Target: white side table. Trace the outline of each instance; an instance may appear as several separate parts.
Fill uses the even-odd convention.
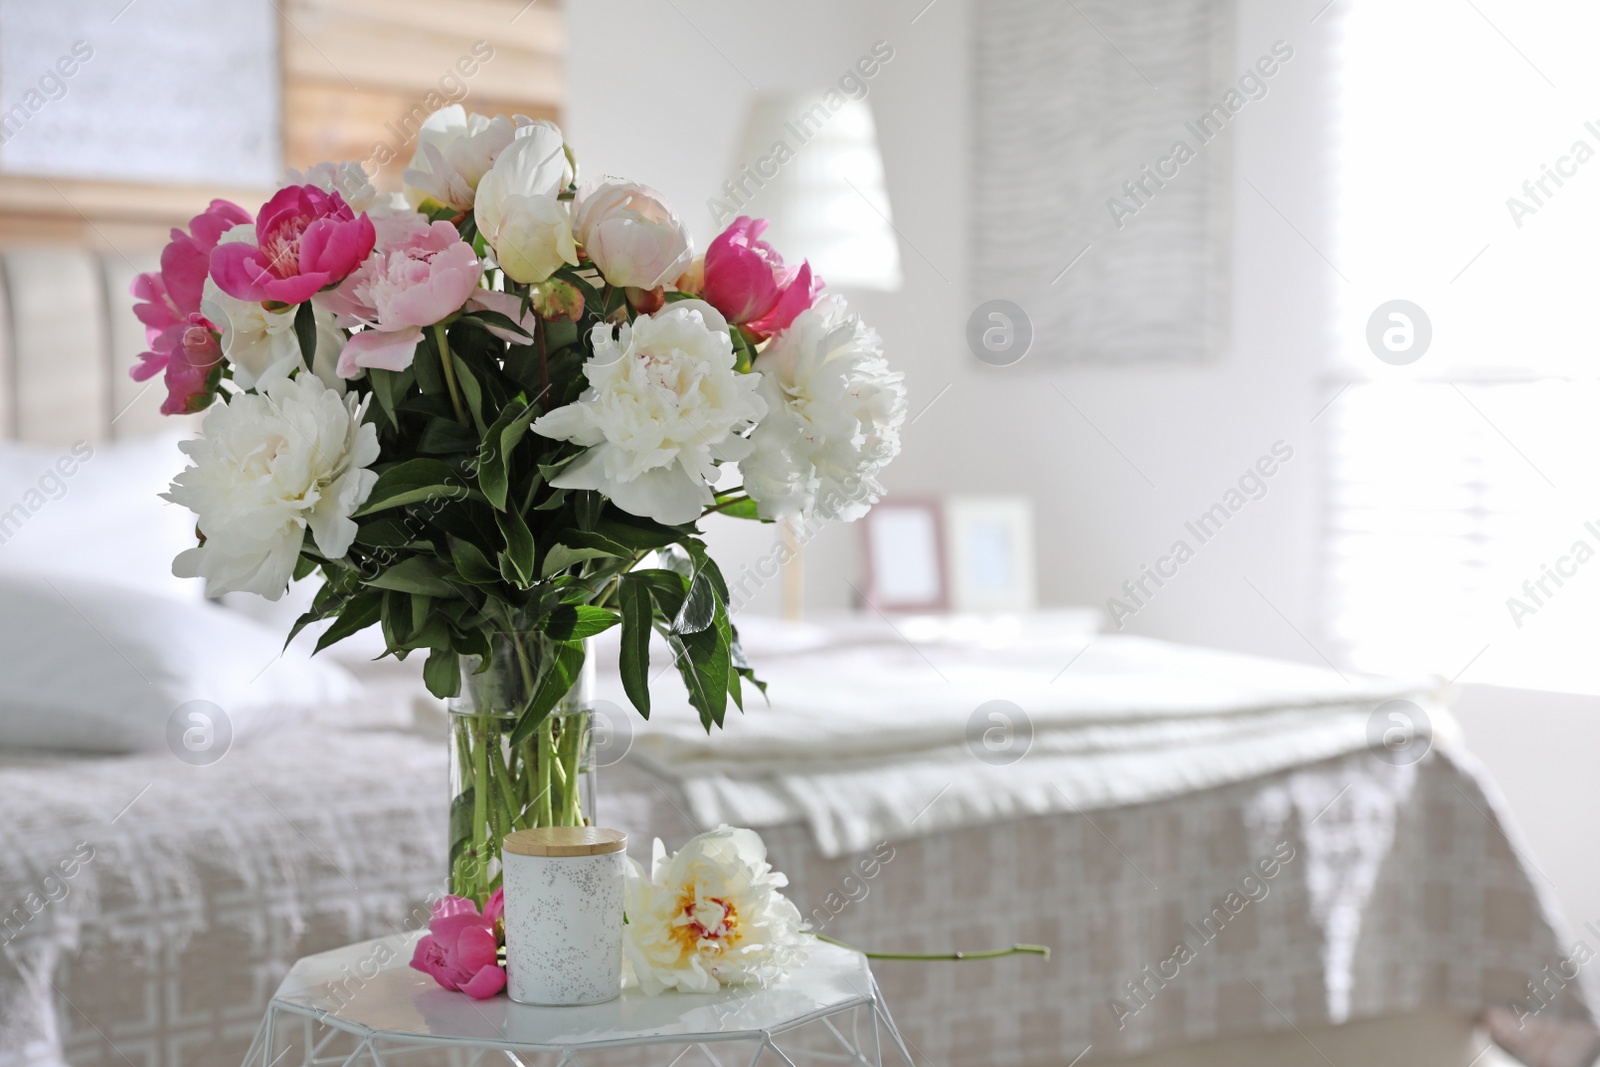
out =
[[[408,967],[419,933],[359,943],[298,960],[280,986],[244,1061],[244,1067],[339,1065],[371,1067],[428,1062],[502,1062],[485,1055],[497,1051],[509,1065],[564,1067],[620,1063],[661,1064],[707,1062],[729,1065],[839,1063],[882,1067],[887,1050],[906,1067],[914,1067],[863,955],[819,941],[805,964],[768,989],[728,989],[712,994],[665,993],[651,998],[631,989],[609,1003],[577,1007],[538,1007],[514,1003],[502,995],[482,1002],[439,987],[432,978]],[[697,1048],[705,1058],[681,1059]],[[436,1057],[411,1055],[433,1049]]]

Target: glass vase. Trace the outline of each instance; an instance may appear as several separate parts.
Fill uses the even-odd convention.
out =
[[[594,673],[592,648],[588,648],[580,678],[529,736],[513,742],[514,731],[549,666],[551,652],[540,634],[505,634],[495,637],[487,669],[478,657],[462,657],[462,683],[459,695],[447,701],[450,728],[449,893],[475,901],[480,907],[501,883],[501,844],[507,832],[534,827],[590,825],[595,813],[595,772],[589,736]]]

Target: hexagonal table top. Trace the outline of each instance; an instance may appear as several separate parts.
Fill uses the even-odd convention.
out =
[[[806,962],[770,988],[729,988],[710,994],[667,992],[653,998],[633,989],[604,1004],[570,1007],[543,1007],[518,1004],[503,995],[480,1001],[439,987],[431,977],[408,967],[419,933],[381,938],[302,958],[293,966],[274,997],[262,1033],[267,1034],[275,1016],[289,1014],[309,1018],[362,1039],[387,1043],[456,1043],[466,1046],[522,1050],[574,1051],[631,1045],[770,1038],[803,1024],[863,1006],[891,1027],[865,956],[824,942],[815,943]]]

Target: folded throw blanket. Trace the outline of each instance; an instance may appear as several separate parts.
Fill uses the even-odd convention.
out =
[[[683,697],[676,676],[664,660],[656,666],[652,720],[637,729],[632,755],[682,785],[699,822],[768,826],[804,819],[825,856],[868,850],[878,842],[1029,815],[1084,811],[1143,802],[1250,778],[1387,742],[1404,746],[1374,758],[1408,759],[1450,727],[1439,681],[1400,681],[1132,637],[1094,634],[1057,617],[1024,617],[961,630],[909,620],[853,620],[825,626],[742,620],[747,654],[769,686],[770,708],[747,686],[744,715],[730,707],[725,728],[706,733]],[[602,676],[601,695],[627,707],[615,676]]]

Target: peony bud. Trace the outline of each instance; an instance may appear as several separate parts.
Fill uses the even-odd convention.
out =
[[[635,311],[644,314],[650,314],[661,309],[665,304],[665,295],[663,287],[659,286],[653,289],[644,289],[636,287],[629,287],[624,290],[629,304],[633,307]]]

